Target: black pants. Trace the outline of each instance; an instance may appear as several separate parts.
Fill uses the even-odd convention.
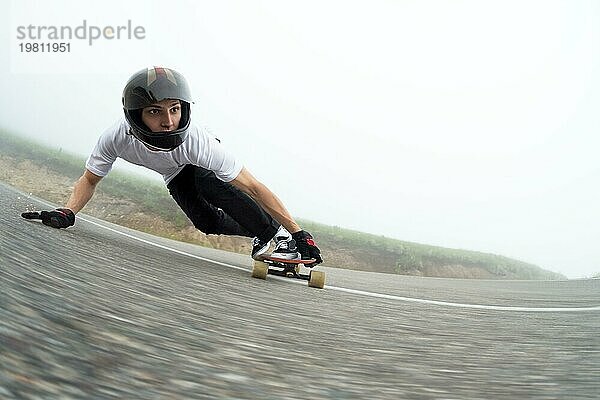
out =
[[[219,180],[212,171],[192,165],[187,165],[170,181],[167,186],[171,195],[197,229],[207,234],[216,234],[235,235],[252,237],[256,236],[265,241],[272,239],[275,235],[280,225],[250,197],[231,184]]]

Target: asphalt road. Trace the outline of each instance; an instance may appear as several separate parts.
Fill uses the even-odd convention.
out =
[[[0,399],[98,398],[163,399],[183,398],[282,399],[600,399],[600,280],[548,282],[428,279],[323,268],[327,274],[327,287],[320,291],[284,278],[264,281],[250,278],[251,261],[248,257],[160,239],[82,216],[71,229],[56,230],[18,216],[29,207],[48,207],[0,183]]]

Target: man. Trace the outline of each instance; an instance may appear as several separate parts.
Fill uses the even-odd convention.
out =
[[[184,77],[176,71],[167,68],[153,67],[136,72],[125,85],[122,98],[125,117],[103,133],[87,161],[83,175],[76,183],[69,199],[64,208],[36,213],[22,213],[23,218],[40,218],[44,224],[57,228],[65,228],[75,224],[75,215],[88,203],[101,179],[107,175],[117,157],[161,173],[172,197],[197,228],[207,234],[221,234],[254,237],[252,257],[256,258],[268,250],[271,240],[275,241],[274,256],[287,259],[316,259],[315,265],[322,262],[320,252],[311,235],[299,226],[276,195],[260,182],[230,154],[225,150],[218,140],[205,129],[191,124],[191,107],[192,99],[188,85]]]

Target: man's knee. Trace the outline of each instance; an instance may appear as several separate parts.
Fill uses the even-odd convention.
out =
[[[202,232],[206,234],[218,234],[220,233],[216,222],[210,218],[193,218],[192,222],[195,228]]]

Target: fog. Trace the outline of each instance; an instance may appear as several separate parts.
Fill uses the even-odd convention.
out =
[[[600,237],[600,169],[597,156],[600,140],[600,2],[587,1],[378,1],[367,2],[315,1],[292,2],[264,1],[79,2],[75,1],[13,1],[0,17],[2,45],[0,127],[86,157],[103,131],[121,116],[121,90],[131,73],[151,65],[167,66],[185,74],[192,88],[194,123],[208,125],[253,174],[270,187],[297,217],[414,242],[500,254],[530,262],[573,278],[587,277],[600,272],[597,241]],[[69,39],[41,38],[40,43],[71,42],[70,53],[22,52],[19,45],[36,40],[19,37],[19,26],[81,26],[83,22],[109,33],[129,24],[143,28],[144,38]],[[121,162],[116,166],[160,179],[158,175]]]

